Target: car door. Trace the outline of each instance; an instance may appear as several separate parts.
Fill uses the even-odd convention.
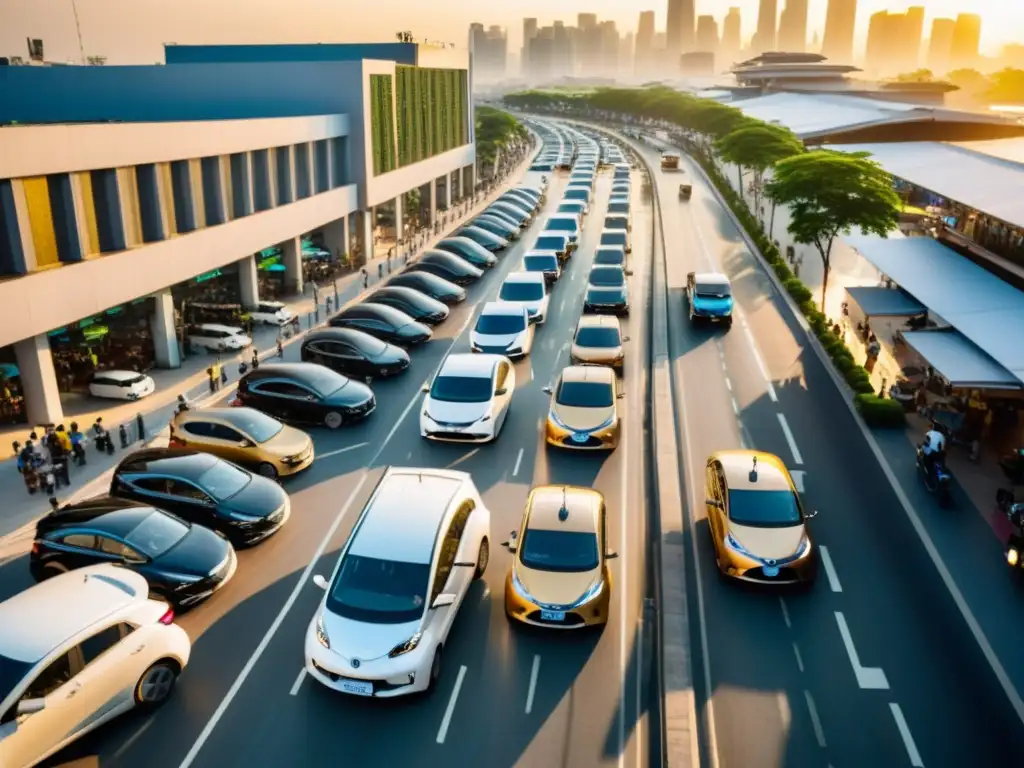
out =
[[[56,554],[43,561],[57,563],[64,568],[71,570],[96,564],[99,557],[97,536],[89,532],[72,531],[47,537],[45,548]]]
[[[254,445],[251,440],[237,430],[227,425],[214,422],[208,424],[209,434],[207,441],[207,448],[209,452],[233,462],[243,464],[251,462],[253,457],[249,449]]]
[[[347,375],[361,377],[371,374],[371,365],[364,353],[348,342],[338,341],[332,341],[326,343],[326,350],[332,363],[330,367]]]
[[[515,386],[515,374],[512,366],[507,362],[503,361],[498,364],[498,369],[495,376],[494,393],[496,410],[500,415],[503,424],[508,412]]]
[[[470,500],[463,503],[453,516],[441,542],[436,561],[430,605],[442,592],[455,595],[455,602],[451,605],[433,610],[430,617],[430,631],[437,642],[442,642],[446,639],[473,577],[473,569],[467,566],[456,566],[459,557],[463,534],[474,503]]]
[[[123,622],[115,622],[97,629],[79,643],[76,649],[79,659],[80,670],[74,679],[81,684],[80,695],[87,699],[90,712],[87,720],[81,724],[79,735],[94,728],[132,706],[135,685],[142,675],[152,656],[141,653],[145,648],[145,643],[137,643],[135,648],[128,647],[131,641],[125,639],[132,630],[131,626]]]
[[[97,539],[97,548],[100,558],[107,562],[129,566],[146,564],[147,560],[141,554],[121,540],[109,536],[99,535]]]
[[[705,492],[706,498],[710,503],[706,504],[706,514],[713,539],[717,541],[720,539],[720,520],[717,514],[720,510],[715,506],[722,500],[722,494],[719,483],[715,460],[711,460],[706,463],[705,482]]]
[[[160,498],[155,505],[159,507],[178,514],[187,521],[210,527],[217,527],[217,521],[215,513],[216,504],[210,496],[193,484],[180,478],[167,478],[165,488]],[[168,507],[167,503],[173,506]]]
[[[249,391],[257,395],[257,407],[262,411],[283,421],[293,421],[297,419],[298,394],[290,383],[282,380],[265,380],[250,384]]]

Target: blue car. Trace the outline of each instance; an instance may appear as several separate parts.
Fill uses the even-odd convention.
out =
[[[687,287],[686,291],[689,308],[689,318],[691,322],[701,321],[721,323],[728,328],[732,324],[734,301],[729,280],[726,276],[718,273],[698,273],[690,272],[687,277]]]

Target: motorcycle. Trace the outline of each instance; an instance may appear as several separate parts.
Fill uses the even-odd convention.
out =
[[[929,471],[924,453],[918,447],[916,462],[919,473],[926,489],[937,498],[940,507],[949,508],[952,504],[952,498],[950,485],[952,478],[942,458],[936,457],[932,459],[932,471]]]
[[[1005,556],[1008,567],[1015,570],[1024,568],[1024,502],[1016,502],[1013,491],[1008,489],[998,489],[996,497],[997,508],[1007,517],[1011,527],[1011,531],[1005,545]]]

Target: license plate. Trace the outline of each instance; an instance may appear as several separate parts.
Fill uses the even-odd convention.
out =
[[[572,440],[577,443],[584,443],[588,441],[589,435],[585,433],[574,433],[572,436]]]
[[[767,577],[774,577],[779,575],[780,569],[778,566],[763,566],[762,569],[763,574]]]
[[[341,689],[348,693],[365,696],[373,696],[373,687],[372,683],[368,682],[348,680],[341,681]]]
[[[560,622],[565,620],[565,612],[559,611],[553,611],[541,610],[541,619],[545,621],[556,621]]]

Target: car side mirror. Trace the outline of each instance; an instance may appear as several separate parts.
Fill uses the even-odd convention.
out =
[[[616,394],[616,399],[624,399],[625,395],[624,391]]]
[[[625,270],[625,275],[627,276],[631,276],[635,273],[631,270]]]
[[[319,574],[315,574],[312,579],[313,584],[325,591],[328,589],[329,585],[327,579],[323,576]]]
[[[36,698],[34,699],[24,699],[18,702],[16,709],[16,716],[30,715],[44,710],[46,706],[45,698]]]
[[[553,388],[550,386],[546,386],[542,387],[542,392],[543,392],[550,395],[553,391]]]
[[[494,395],[499,396],[507,394],[507,388],[501,388],[497,390],[496,390]]]
[[[811,512],[807,513],[805,513],[805,519],[812,519],[818,516],[818,510],[812,510]]]
[[[426,384],[422,386],[421,391],[423,393],[429,393],[430,389],[430,384]]]
[[[629,336],[626,336],[622,338],[622,341],[623,343],[631,341]]]
[[[437,609],[443,607],[450,606],[454,604],[456,600],[456,595],[451,593],[440,593],[431,606],[432,609]]]
[[[246,438],[241,439],[238,444],[240,448],[251,448],[255,446],[254,442]]]
[[[718,500],[709,498],[706,501],[706,505],[720,509],[723,507],[722,502]]]
[[[605,555],[606,559],[614,559],[618,557],[618,552],[614,550],[607,550]]]

